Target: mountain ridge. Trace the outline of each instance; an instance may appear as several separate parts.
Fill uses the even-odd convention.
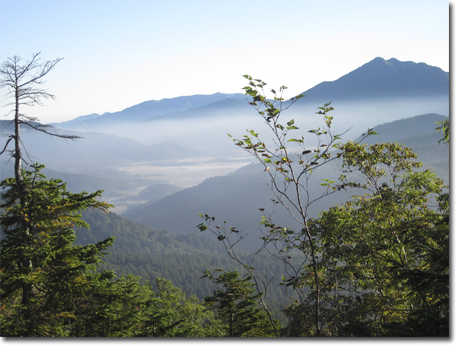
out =
[[[244,96],[241,94],[228,94],[218,93],[207,95],[200,95],[182,96],[171,98],[167,98],[159,100],[151,100],[142,102],[113,113],[107,112],[101,115],[93,114],[78,117],[66,122],[57,123],[50,124],[54,126],[77,128],[83,128],[83,130],[93,127],[103,127],[111,124],[115,122],[126,123],[132,123],[157,116],[175,112],[180,112],[187,109],[196,108],[229,98],[233,99]]]
[[[369,62],[331,82],[325,81],[303,92],[306,97],[301,100],[306,101],[337,100],[341,101],[353,99],[414,97],[436,95],[449,95],[449,73],[437,67],[431,66],[424,63],[417,63],[410,61],[400,61],[394,58],[388,60],[378,57]]]
[[[360,100],[377,100],[400,99],[441,97],[442,104],[448,101],[449,89],[449,74],[441,69],[422,62],[400,61],[394,58],[387,60],[377,57],[333,81],[324,81],[303,92],[305,97],[299,100],[299,105],[303,107],[310,103],[322,104],[331,101],[339,102],[344,101],[356,102]],[[230,94],[217,93],[210,95],[201,95],[183,96],[167,99],[146,101],[117,112],[99,115],[93,114],[76,118],[70,121],[52,124],[58,127],[84,131],[88,130],[121,133],[110,128],[128,124],[146,124],[162,120],[194,119],[203,116],[214,117],[224,115],[228,116],[232,113],[239,113],[249,107],[245,102],[242,107],[236,99],[245,98],[242,93]],[[419,114],[428,113],[422,109]],[[443,112],[437,109],[429,112]]]

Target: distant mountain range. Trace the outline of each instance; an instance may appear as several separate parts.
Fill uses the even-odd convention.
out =
[[[32,156],[30,160],[46,164],[47,168],[74,173],[116,178],[120,179],[122,174],[118,169],[130,166],[137,162],[167,161],[191,157],[227,157],[238,152],[226,134],[230,133],[235,137],[242,137],[248,128],[259,131],[261,136],[266,137],[263,123],[259,115],[246,101],[244,95],[216,93],[212,95],[198,95],[144,102],[115,113],[93,114],[79,117],[70,121],[56,124],[54,132],[66,134],[76,134],[85,138],[74,142],[54,139],[24,127],[22,131],[22,141]],[[417,115],[432,113],[449,115],[449,73],[423,63],[401,62],[393,58],[386,60],[378,57],[335,81],[321,83],[303,92],[306,96],[282,114],[283,122],[294,117],[301,130],[312,129],[322,125],[321,116],[315,114],[316,107],[333,100],[334,130],[340,132],[352,128],[345,138],[356,138],[369,127]],[[405,124],[403,128],[394,129],[398,137],[411,137],[413,130]],[[11,134],[12,126],[6,121],[0,121],[0,134]],[[148,185],[140,176],[136,181],[140,187]],[[4,166],[8,156],[2,155],[0,166]],[[423,135],[416,138],[418,144],[425,141]],[[122,186],[114,184],[110,189],[116,191]],[[421,128],[421,124],[415,124],[415,128]]]
[[[143,120],[164,119],[170,119],[170,113],[179,113],[189,109],[194,109],[203,106],[226,100],[244,98],[244,94],[232,94],[217,93],[210,95],[201,95],[185,96],[168,99],[146,101],[136,105],[127,108],[121,111],[112,113],[107,112],[101,115],[97,114],[93,114],[82,116],[66,122],[51,124],[64,129],[87,131],[105,131],[101,129],[110,126],[115,123],[124,124],[132,124]]]
[[[103,133],[73,131],[55,128],[54,132],[58,134],[71,134],[83,137],[74,141],[53,138],[43,133],[38,132],[27,126],[22,126],[21,130],[23,143],[26,149],[31,154],[31,159],[58,168],[60,164],[66,167],[71,163],[77,166],[81,166],[86,163],[105,165],[123,163],[127,164],[128,161],[167,160],[190,157],[199,154],[191,147],[185,147],[178,144],[167,142],[162,142],[149,146],[130,138]],[[4,120],[0,120],[0,134],[7,134],[13,133],[13,125]]]
[[[424,63],[402,62],[394,58],[388,60],[378,57],[334,81],[321,83],[303,92],[305,96],[296,104],[305,108],[306,104],[321,105],[330,101],[337,103],[349,102],[360,106],[367,101],[388,101],[392,106],[392,99],[399,99],[406,100],[417,99],[440,100],[439,105],[432,111],[429,106],[417,111],[408,110],[408,114],[403,114],[399,118],[423,113],[432,112],[448,114],[449,78],[449,73]],[[76,118],[66,122],[53,124],[54,126],[72,130],[114,133],[119,135],[140,136],[140,130],[150,128],[149,124],[162,121],[169,121],[190,120],[198,118],[230,118],[241,115],[253,115],[254,111],[245,103],[243,94],[227,94],[217,93],[212,95],[198,95],[178,97],[156,101],[147,101],[115,113],[93,114]],[[131,134],[127,127],[120,129],[119,127],[133,125],[139,131]],[[426,100],[419,103],[425,105]],[[299,113],[301,108],[296,108]]]

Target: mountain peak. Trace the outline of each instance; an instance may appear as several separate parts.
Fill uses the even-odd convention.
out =
[[[331,82],[324,82],[302,93],[307,96],[307,102],[313,101],[367,99],[378,98],[394,98],[423,97],[435,95],[445,96],[449,94],[449,73],[445,72],[440,68],[428,65],[424,63],[417,63],[410,61],[400,61],[394,57],[387,60],[381,57],[377,57],[358,68],[336,80]]]

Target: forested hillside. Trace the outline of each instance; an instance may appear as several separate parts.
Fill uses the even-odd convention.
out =
[[[228,257],[222,244],[215,238],[206,233],[200,234],[182,234],[156,230],[134,222],[112,213],[107,214],[97,210],[89,209],[83,213],[83,219],[90,225],[89,229],[79,228],[76,233],[76,239],[75,244],[80,245],[93,244],[111,236],[117,238],[109,250],[110,254],[103,258],[106,264],[105,268],[115,271],[118,276],[129,274],[140,276],[144,279],[149,278],[154,284],[157,278],[165,278],[171,280],[174,286],[181,288],[189,296],[197,296],[201,301],[206,296],[211,295],[214,289],[214,285],[208,281],[200,278],[205,270],[221,269],[226,270],[239,270],[243,272],[243,268]],[[284,272],[279,264],[268,257],[262,257],[258,264],[259,268],[267,270],[270,276],[274,276],[276,285]],[[285,319],[278,310],[291,301],[285,296],[284,290],[275,290],[270,299],[275,317],[284,322]],[[240,252],[241,256],[248,260],[246,252]],[[196,221],[200,222],[198,216]]]

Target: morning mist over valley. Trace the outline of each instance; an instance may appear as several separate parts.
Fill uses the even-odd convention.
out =
[[[151,185],[163,189],[163,184],[173,185],[177,189],[193,187],[212,177],[228,175],[249,164],[254,163],[254,159],[236,148],[227,134],[240,138],[248,129],[258,130],[262,127],[260,117],[249,104],[244,94],[226,94],[219,92],[212,95],[193,95],[155,101],[146,101],[118,112],[81,116],[66,122],[52,124],[58,133],[79,135],[84,138],[77,141],[56,140],[24,130],[23,141],[26,147],[31,149],[31,159],[49,165],[50,170],[64,173],[60,177],[76,190],[94,191],[96,187],[91,182],[98,183],[113,204],[117,204],[117,212],[122,213],[127,206],[143,200],[143,193],[137,201],[140,191],[148,191]],[[401,62],[394,58],[386,60],[378,57],[332,82],[323,82],[303,92],[305,96],[286,112],[287,118],[296,120],[304,130],[324,124],[316,111],[323,103],[331,102],[334,107],[335,126],[338,132],[346,132],[345,139],[355,139],[370,127],[379,127],[383,124],[413,118],[418,125],[429,124],[419,129],[413,127],[407,135],[394,127],[388,135],[370,136],[369,143],[376,143],[379,137],[391,141],[434,133],[434,122],[449,115],[449,73],[423,63]],[[426,117],[433,112],[437,117]],[[161,196],[153,192],[154,199]],[[199,214],[195,210],[190,216]],[[6,121],[2,126],[6,129]]]

